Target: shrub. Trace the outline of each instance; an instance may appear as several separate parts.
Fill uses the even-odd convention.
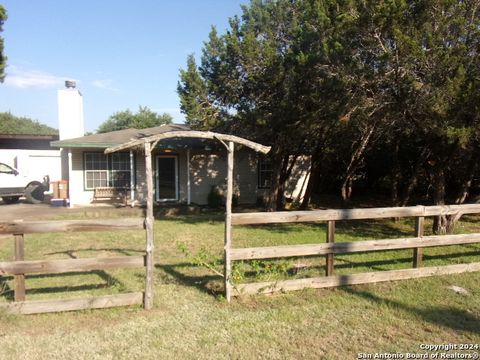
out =
[[[212,186],[211,187],[211,188],[207,198],[208,206],[208,207],[212,208],[217,209],[225,207],[226,199],[226,193],[220,186],[216,185]],[[234,207],[238,206],[239,200],[239,198],[237,194],[233,194],[232,199],[232,206]]]
[[[209,208],[216,208],[214,209],[220,208],[224,205],[225,201],[223,195],[222,195],[218,186],[211,186],[211,188],[207,198]]]

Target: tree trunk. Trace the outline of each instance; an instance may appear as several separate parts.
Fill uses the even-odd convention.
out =
[[[275,197],[276,198],[275,209],[274,211],[280,211],[284,209],[284,199],[285,182],[283,174],[286,172],[286,166],[288,166],[288,155],[284,155],[280,163],[277,183],[276,190],[275,190],[277,193]],[[287,157],[287,163],[286,161],[285,157],[286,159]]]
[[[412,193],[416,186],[421,172],[424,167],[425,160],[430,156],[430,151],[425,148],[417,159],[412,173],[408,181],[408,185],[404,187],[401,204],[402,207],[407,206],[410,199]]]
[[[302,203],[300,207],[302,210],[308,209],[313,193],[318,189],[318,185],[320,177],[321,163],[321,150],[317,149],[312,156],[311,160],[310,169],[310,176],[307,185]]]
[[[288,164],[284,165],[285,156],[283,155],[277,150],[273,154],[271,159],[272,163],[272,181],[267,202],[267,211],[277,211],[283,207],[283,193],[285,180],[281,181],[285,177],[281,174],[285,172]]]
[[[463,204],[467,198],[468,197],[473,180],[478,167],[478,164],[476,160],[472,157],[472,158],[470,162],[469,171],[467,175],[463,180],[454,202],[456,204]]]
[[[358,145],[356,149],[351,156],[349,164],[346,169],[344,179],[341,185],[341,194],[343,202],[347,202],[350,198],[352,193],[353,183],[353,179],[357,169],[361,162],[364,156],[366,150],[368,146],[375,129],[375,125],[372,125],[362,136]]]
[[[468,197],[473,180],[478,167],[476,157],[472,155],[469,163],[468,172],[467,176],[463,179],[456,197],[454,203],[458,205],[463,204]],[[455,215],[451,215],[447,216],[446,230],[448,234],[453,234],[456,224],[461,218],[462,214],[457,214]]]
[[[396,140],[394,150],[394,165],[392,171],[391,195],[391,202],[393,207],[398,206],[400,202],[399,195],[400,191],[399,187],[402,179],[402,174],[398,155],[399,151],[399,144]]]
[[[348,204],[349,201],[351,197],[353,189],[353,177],[354,173],[352,173],[347,175],[342,184],[341,189],[341,193],[342,199],[344,204]]]
[[[439,167],[442,165],[437,165],[433,172],[432,176],[433,190],[433,199],[434,205],[445,205],[445,173],[443,167]],[[434,217],[433,226],[433,232],[436,234],[446,234],[447,230],[447,217],[443,215]]]
[[[290,155],[284,155],[283,157],[282,164],[279,177],[279,185],[277,191],[277,207],[276,205],[277,210],[284,210],[284,197],[285,187],[286,183],[290,176],[297,160],[299,155],[294,155],[292,160],[290,163]]]

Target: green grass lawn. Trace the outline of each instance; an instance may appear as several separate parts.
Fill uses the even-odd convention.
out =
[[[199,258],[213,264],[214,268],[221,271],[223,248],[223,217],[213,214],[185,216],[157,220],[155,224],[156,238],[155,308],[147,313],[139,306],[67,313],[18,316],[0,313],[0,359],[21,358],[70,359],[162,359],[261,358],[356,359],[357,353],[422,352],[419,344],[480,343],[480,274],[474,273],[320,290],[309,289],[288,293],[235,298],[229,305],[223,298],[223,279],[205,266],[195,265]],[[143,251],[145,236],[142,231],[26,235],[26,259],[59,259],[108,256],[137,255]],[[144,283],[144,270],[131,269],[57,275],[31,275],[26,280],[27,300],[92,296],[142,290]],[[233,247],[242,247],[325,242],[325,224],[290,224],[285,225],[233,227]],[[325,260],[323,256],[260,262],[237,262],[233,270],[243,282],[323,276]],[[335,256],[335,272],[339,274],[410,268],[412,263],[412,250]],[[357,241],[412,236],[413,221],[385,221],[337,222],[336,241]],[[442,265],[480,261],[480,244],[425,249],[424,266]],[[480,232],[480,220],[474,217],[465,217],[455,230],[459,233]],[[0,260],[13,260],[13,241],[9,238],[0,238]],[[0,278],[0,301],[11,301],[13,283],[10,278]],[[468,295],[458,294],[450,289],[452,285],[467,289]],[[297,263],[305,264],[305,268],[294,274],[290,269]],[[432,223],[426,222],[426,235]],[[188,256],[181,251],[182,247],[188,249]],[[89,218],[87,213],[80,218]]]

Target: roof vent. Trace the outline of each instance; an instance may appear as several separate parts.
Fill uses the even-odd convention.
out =
[[[76,82],[71,80],[66,80],[65,83],[66,88],[72,88],[72,89],[76,88]]]

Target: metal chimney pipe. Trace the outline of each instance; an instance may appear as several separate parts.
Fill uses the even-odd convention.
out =
[[[65,82],[65,86],[68,90],[68,88],[72,88],[72,89],[76,88],[76,82],[72,80],[66,80]]]

